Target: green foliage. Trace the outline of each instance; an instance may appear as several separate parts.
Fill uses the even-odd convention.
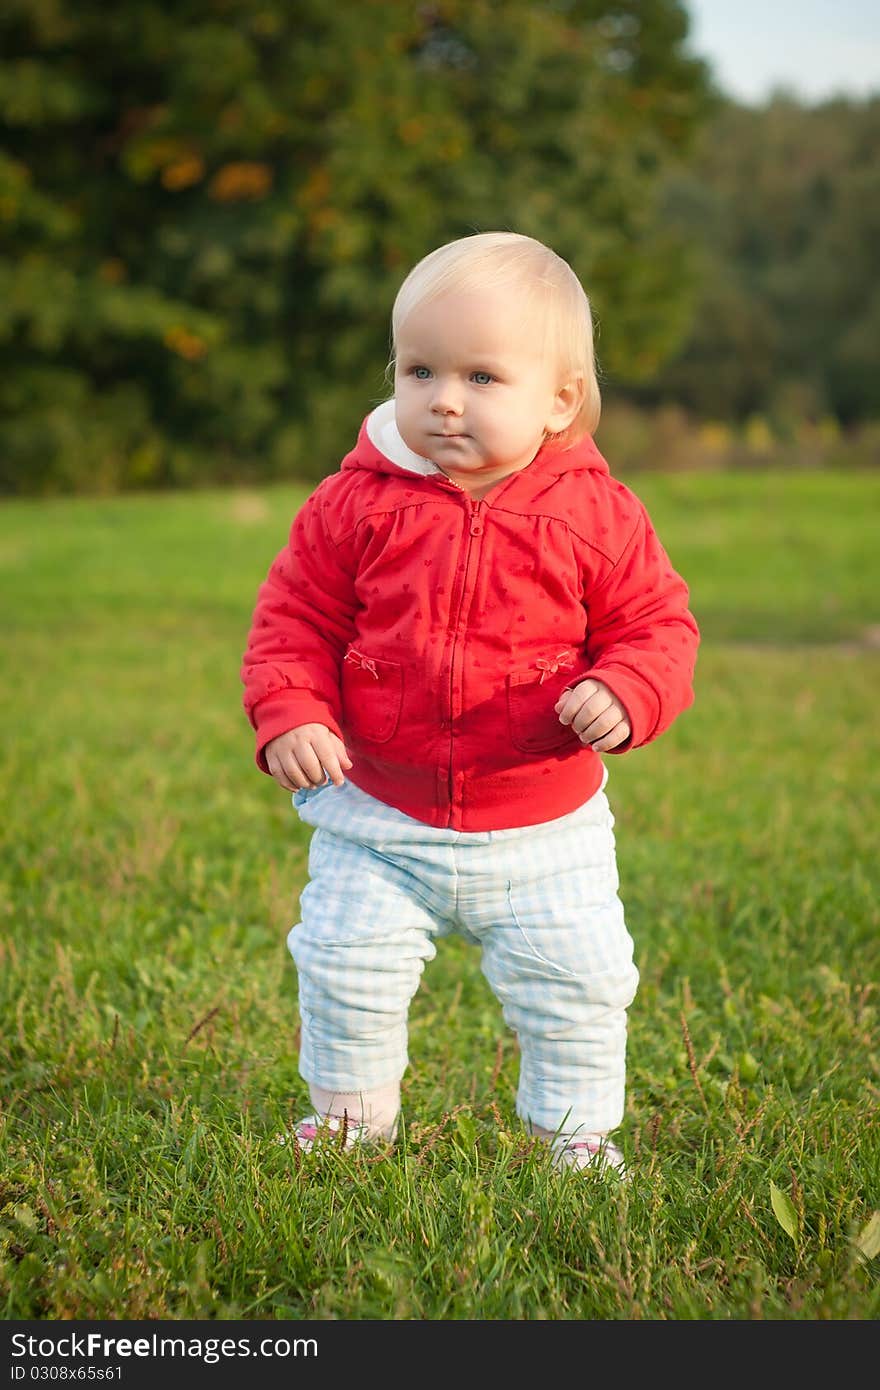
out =
[[[616,376],[644,379],[678,342],[687,323],[684,238],[668,229],[657,203],[663,170],[684,155],[708,106],[706,67],[686,52],[687,16],[679,0],[568,0],[563,4],[453,0],[419,6],[400,0],[329,5],[313,0],[186,0],[179,5],[11,0],[0,18],[0,124],[5,152],[0,159],[0,490],[94,489],[299,475],[316,479],[335,467],[370,403],[383,397],[390,306],[410,264],[444,240],[478,230],[511,227],[548,240],[576,266],[596,303],[603,363]]]
[[[780,1225],[794,1242],[797,1242],[798,1234],[798,1218],[796,1210],[790,1198],[771,1181],[770,1186],[770,1195],[771,1205],[775,1216]]]
[[[336,467],[369,407],[386,395],[390,308],[401,279],[416,260],[446,239],[492,228],[513,228],[547,240],[572,262],[592,298],[603,394],[609,406],[677,409],[737,431],[757,419],[779,440],[806,428],[852,431],[880,418],[878,262],[880,189],[876,160],[880,100],[835,100],[810,109],[783,95],[754,110],[722,99],[689,47],[684,0],[438,0],[434,3],[284,0],[131,0],[109,8],[90,0],[7,0],[0,22],[0,494],[93,491],[322,477]],[[641,444],[642,467],[663,449],[662,432]],[[874,444],[853,446],[873,462]]]
[[[442,941],[413,1004],[403,1135],[390,1156],[331,1154],[301,1162],[274,1138],[308,1103],[297,1069],[295,973],[283,943],[305,881],[308,832],[277,787],[255,769],[237,669],[258,582],[306,491],[281,488],[106,499],[13,500],[0,509],[1,771],[12,811],[0,823],[0,1302],[6,1319],[874,1320],[880,1314],[877,1089],[880,723],[872,718],[880,669],[880,556],[875,537],[880,474],[755,474],[644,476],[639,490],[690,589],[704,631],[694,708],[654,745],[608,763],[623,894],[642,979],[630,1016],[627,1111],[620,1135],[634,1180],[624,1189],[577,1174],[559,1178],[514,1117],[518,1052],[480,970],[479,952],[455,937]]]
[[[674,172],[667,184],[665,204],[671,225],[689,233],[700,249],[701,289],[689,333],[680,351],[658,374],[643,398],[657,400],[667,394],[698,413],[722,419],[762,412],[783,428],[807,417],[831,416],[844,424],[880,416],[880,378],[877,346],[880,341],[880,175],[876,155],[880,134],[880,97],[857,103],[838,98],[809,109],[781,93],[760,109],[743,108],[728,102],[700,134],[687,170]]]

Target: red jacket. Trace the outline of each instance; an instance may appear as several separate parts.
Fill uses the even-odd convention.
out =
[[[431,826],[480,831],[540,823],[573,811],[594,793],[602,781],[602,762],[553,711],[562,690],[589,676],[603,681],[626,707],[633,735],[617,752],[647,744],[693,701],[692,679],[699,638],[685,583],[673,569],[641,502],[615,478],[589,436],[569,448],[549,442],[526,469],[509,476],[478,501],[402,444],[389,401],[364,421],[355,447],[334,474],[321,481],[293,521],[290,536],[259,591],[242,669],[245,708],[257,734],[257,763],[266,772],[265,744],[301,723],[321,722],[343,738],[354,766],[344,774],[363,790]]]

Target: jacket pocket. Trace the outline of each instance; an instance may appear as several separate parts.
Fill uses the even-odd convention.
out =
[[[520,751],[532,753],[548,752],[578,746],[576,737],[569,726],[560,724],[554,706],[571,673],[572,662],[560,662],[557,657],[536,663],[532,668],[511,673],[507,678],[508,716],[511,742]]]
[[[396,662],[368,655],[351,646],[343,659],[341,680],[344,725],[357,737],[375,743],[387,742],[395,733],[400,719],[403,689],[403,668]]]

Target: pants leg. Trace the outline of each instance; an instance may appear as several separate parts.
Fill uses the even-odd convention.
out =
[[[286,940],[298,972],[301,1024],[300,1073],[310,1084],[332,1092],[369,1091],[400,1080],[408,1064],[408,1010],[426,962],[434,957],[435,920],[404,872],[370,847],[320,827],[313,831],[309,860],[309,880],[301,896],[301,921],[292,928]]]
[[[620,1124],[624,1110],[627,1010],[636,992],[638,976],[618,890],[612,815],[602,791],[577,812],[541,827],[517,845],[506,843],[495,866],[493,886],[479,894],[467,921],[483,944],[482,969],[519,1041],[522,1056],[516,1110],[527,1124],[549,1130],[607,1132]]]

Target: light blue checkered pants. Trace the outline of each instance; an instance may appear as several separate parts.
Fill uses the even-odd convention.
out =
[[[308,881],[300,900],[301,919],[286,938],[297,969],[301,1023],[300,1073],[306,1081],[331,1091],[368,1091],[401,1079],[408,1064],[408,1011],[426,963],[436,956],[436,938],[455,932],[482,947],[481,968],[521,1046],[517,1112],[528,1125],[604,1132],[615,1128],[623,1117],[627,1011],[639,980],[618,890],[612,815],[603,789],[573,813],[543,824],[488,832],[462,832],[428,826],[371,797],[349,782],[294,793],[293,801],[302,819],[312,826]]]

